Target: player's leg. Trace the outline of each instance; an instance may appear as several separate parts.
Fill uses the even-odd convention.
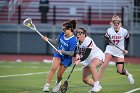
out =
[[[89,63],[89,67],[91,71],[93,80],[94,80],[93,86],[94,86],[91,90],[92,92],[96,92],[100,91],[101,87],[98,80],[98,73],[96,69],[98,67],[102,65],[102,61],[98,58],[94,58],[90,64]]]
[[[52,91],[53,92],[58,92],[60,88],[61,84],[62,76],[64,72],[64,71],[68,68],[63,65],[60,65],[60,66],[57,73],[57,80]]]
[[[45,92],[49,92],[49,87],[52,79],[56,71],[60,65],[60,61],[61,63],[60,58],[54,57],[53,59],[52,66],[48,74],[48,76],[46,80],[46,84],[44,86],[43,91]]]
[[[93,81],[94,83],[93,79],[89,78],[89,76],[91,73],[91,72],[89,68],[89,66],[87,66],[83,68],[82,77],[82,79],[84,83],[89,85],[92,86],[93,86]]]
[[[100,81],[104,73],[105,69],[106,69],[109,62],[112,58],[112,55],[108,54],[110,53],[105,53],[105,60],[100,69],[98,76],[98,80]]]
[[[60,66],[57,73],[57,82],[60,82],[62,80],[62,76],[64,72],[64,71],[68,68],[63,65],[60,65]]]
[[[132,74],[129,73],[124,67],[124,58],[117,58],[116,66],[117,68],[117,72],[122,75],[126,75],[127,76],[130,83],[130,84],[134,84],[134,80]]]

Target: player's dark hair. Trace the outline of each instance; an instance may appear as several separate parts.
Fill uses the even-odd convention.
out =
[[[71,29],[73,33],[76,27],[77,21],[75,20],[71,20],[69,21],[65,22],[61,25],[63,26],[67,29]]]
[[[86,38],[87,35],[87,32],[85,28],[81,27],[79,28],[77,28],[83,31],[83,35],[84,33]]]

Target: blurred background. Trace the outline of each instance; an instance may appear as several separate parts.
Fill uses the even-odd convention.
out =
[[[0,0],[0,55],[9,54],[21,55],[24,54],[45,55],[52,55],[54,51],[53,49],[48,43],[41,39],[41,37],[34,31],[26,27],[22,24],[24,19],[28,18],[32,18],[33,22],[36,26],[36,27],[43,35],[47,35],[50,38],[56,38],[59,33],[61,30],[61,24],[65,21],[67,21],[71,19],[77,19],[78,23],[77,27],[84,27],[88,30],[89,36],[93,38],[98,47],[102,49],[104,51],[105,47],[105,43],[103,38],[102,37],[105,33],[108,27],[110,27],[110,22],[113,15],[119,15],[122,19],[123,26],[129,31],[130,35],[130,39],[129,52],[128,57],[140,57],[140,42],[139,44],[140,36],[140,0],[48,0]]]

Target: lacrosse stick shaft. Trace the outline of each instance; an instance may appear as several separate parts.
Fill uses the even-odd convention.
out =
[[[36,28],[35,30],[42,38],[43,36]]]
[[[36,28],[35,30],[42,38],[43,36]],[[47,40],[48,43],[57,51],[57,49],[51,44],[53,43],[51,43]]]
[[[70,72],[69,76],[68,76],[63,85],[61,85],[60,89],[62,93],[66,93],[68,85],[68,80],[70,77],[76,65],[77,64],[75,64]]]
[[[113,43],[110,41],[111,45],[112,44],[123,52],[125,52],[125,51],[121,49],[121,48],[117,46]]]
[[[125,53],[125,51],[113,43],[109,40],[109,42],[115,46],[115,47],[119,49],[123,52]]]
[[[57,50],[54,46],[53,44],[52,46],[52,42],[51,44],[47,39],[47,41],[55,50],[56,52]],[[35,30],[42,38],[43,36],[36,28]],[[62,55],[61,52],[60,54]]]
[[[75,63],[69,75],[66,80],[68,80],[70,77],[76,65]]]

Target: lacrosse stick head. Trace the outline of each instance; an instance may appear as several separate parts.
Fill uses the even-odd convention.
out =
[[[23,23],[24,25],[34,30],[36,29],[35,25],[32,23],[32,19],[30,18],[28,18],[24,20]]]
[[[61,85],[60,89],[61,93],[66,93],[68,86],[68,81],[67,80],[63,82],[65,83],[62,85]]]

